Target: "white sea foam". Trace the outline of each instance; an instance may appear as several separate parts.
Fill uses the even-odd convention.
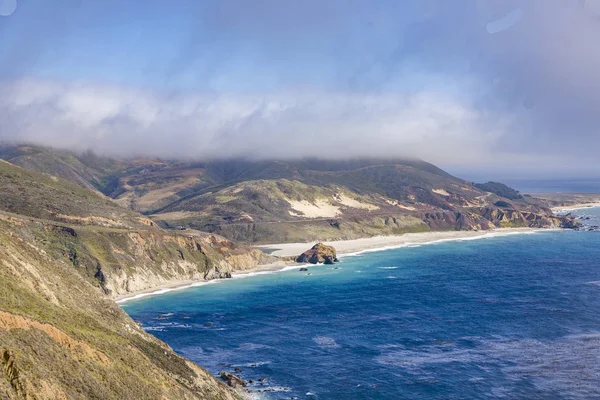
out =
[[[600,209],[600,203],[591,203],[589,204],[584,204],[571,207],[559,207],[553,208],[553,210],[556,214],[560,215],[568,213],[574,211],[583,210]]]
[[[264,392],[290,392],[293,390],[289,387],[279,386],[271,386],[263,389]]]
[[[547,231],[547,229],[538,229],[540,230],[523,231],[495,232],[496,231],[482,233],[481,235],[469,237],[463,237],[439,239],[418,243],[413,243],[409,242],[396,245],[391,245],[368,249],[347,253],[338,254],[338,258],[342,258],[358,256],[368,253],[405,248],[409,248],[420,247],[426,245],[432,245],[450,242],[455,242],[470,241],[486,239],[509,236],[518,235],[534,234],[537,233]]]
[[[117,300],[116,303],[121,304],[126,302],[143,298],[167,293],[181,290],[189,288],[202,286],[210,284],[214,284],[223,280],[221,279],[214,279],[216,280],[196,282],[180,286],[169,288],[165,288],[150,292],[145,293],[141,293],[130,297],[127,297]]]
[[[527,379],[540,390],[570,393],[572,398],[600,398],[600,388],[597,384],[600,365],[600,332],[564,336],[555,340],[521,339],[511,339],[499,337],[491,339],[478,337],[462,338],[478,343],[475,348],[461,348],[452,343],[450,346],[425,345],[410,349],[400,345],[379,346],[383,353],[375,358],[379,364],[401,368],[405,373],[413,374],[420,377],[431,374],[431,365],[451,365],[457,363],[480,365],[495,363],[500,367],[508,379],[517,382]],[[508,387],[503,396],[515,398]]]
[[[146,331],[164,331],[165,327],[161,326],[145,326],[142,328]]]
[[[265,344],[249,343],[243,343],[238,346],[238,350],[245,351],[261,350],[266,349],[272,349],[272,346],[264,345]]]
[[[313,340],[319,347],[324,348],[338,348],[339,344],[333,338],[324,336],[318,336],[313,338]]]
[[[261,361],[257,362],[252,362],[244,364],[238,365],[241,367],[253,368],[265,365],[268,365],[272,363],[271,361]]]

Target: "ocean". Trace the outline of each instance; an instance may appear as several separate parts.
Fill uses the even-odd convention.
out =
[[[600,399],[600,231],[545,231],[536,233],[420,245],[345,256],[336,266],[313,266],[308,273],[294,270],[225,281],[123,303],[123,308],[148,331],[168,343],[174,350],[216,374],[221,371],[235,372],[252,383],[249,387],[260,399]],[[586,209],[587,223],[600,226],[600,209]]]

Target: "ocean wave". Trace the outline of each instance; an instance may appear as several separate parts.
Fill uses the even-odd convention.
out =
[[[242,367],[253,368],[262,366],[272,364],[272,361],[259,361],[257,362],[251,362],[239,365],[237,366]]]
[[[262,392],[290,392],[293,390],[289,387],[281,386],[274,386],[272,387],[266,387],[262,389],[259,390]]]
[[[156,331],[161,332],[165,331],[165,327],[161,326],[143,326],[144,331],[150,332],[152,331]]]
[[[169,288],[165,288],[145,293],[141,293],[130,297],[127,297],[117,300],[116,303],[121,304],[134,300],[138,300],[142,298],[164,294],[189,288],[203,286],[210,284],[216,284],[223,279],[216,279],[209,281],[204,281],[196,282],[180,286]]]
[[[238,349],[242,351],[251,351],[255,350],[272,349],[273,347],[268,345],[253,343],[243,343],[238,346]]]
[[[319,347],[324,348],[336,348],[340,347],[338,343],[333,338],[324,336],[317,336],[312,339]]]
[[[426,245],[432,245],[450,242],[456,242],[480,240],[485,239],[509,236],[533,234],[540,232],[547,231],[547,229],[536,229],[538,230],[525,231],[496,232],[494,231],[482,233],[480,236],[438,239],[419,243],[404,243],[396,245],[391,245],[385,246],[353,252],[339,254],[337,258],[342,258],[359,256],[368,253],[392,250],[404,248],[419,247]]]
[[[411,348],[395,344],[380,347],[382,354],[374,358],[378,364],[400,368],[406,373],[422,376],[431,374],[429,366],[443,364],[461,364],[494,366],[501,369],[508,379],[514,382],[529,381],[540,390],[570,393],[572,398],[584,399],[591,398],[599,398],[600,392],[597,382],[600,369],[600,331],[566,336],[553,340],[495,338],[493,339],[467,338],[477,344],[474,348],[461,348],[454,345],[450,346],[423,345]],[[506,387],[503,396],[511,398],[510,387]]]

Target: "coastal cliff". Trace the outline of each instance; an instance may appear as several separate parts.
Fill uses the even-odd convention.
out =
[[[86,227],[65,227],[45,224],[43,230],[54,243],[53,249],[56,255],[65,257],[93,284],[99,286],[107,295],[117,296],[159,287],[170,282],[193,280],[198,281],[232,277],[232,273],[253,268],[276,261],[276,257],[268,256],[258,249],[237,245],[221,236],[199,232],[179,233],[170,233],[159,231],[124,231],[95,229]]]
[[[101,195],[55,177],[25,170],[5,162],[0,162],[0,345],[0,399],[201,399],[233,400],[241,397],[203,369],[173,352],[167,345],[144,331],[112,300],[115,296],[181,279],[210,279],[228,276],[233,270],[251,267],[273,259],[258,250],[239,246],[219,236],[190,231],[182,232],[165,232],[139,213],[122,208]]]
[[[145,332],[124,313],[108,296],[104,295],[85,270],[85,262],[77,262],[87,254],[68,252],[69,248],[85,247],[84,242],[56,226],[21,218],[3,216],[0,220],[0,349],[0,399],[138,399],[214,399],[231,400],[240,398],[206,371],[174,353],[167,345]]]

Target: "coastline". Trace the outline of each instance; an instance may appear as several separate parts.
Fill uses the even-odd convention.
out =
[[[475,240],[521,234],[530,234],[551,229],[527,228],[499,228],[494,230],[476,231],[440,231],[417,233],[411,233],[393,236],[380,236],[350,240],[326,241],[324,243],[335,247],[339,258],[353,256],[368,252],[380,251],[417,245],[432,244],[454,241]],[[112,299],[119,304],[138,299],[210,284],[214,284],[231,279],[237,279],[259,275],[285,271],[307,265],[293,262],[278,261],[270,264],[261,265],[255,268],[237,271],[228,279],[200,280],[183,280],[166,282],[153,288],[116,296]],[[289,243],[255,246],[273,255],[281,257],[298,255],[313,246],[315,242],[307,243]]]
[[[493,230],[471,231],[439,231],[416,233],[409,233],[401,235],[391,236],[379,236],[349,240],[327,241],[322,243],[335,247],[339,257],[343,257],[367,252],[378,251],[409,246],[450,241],[469,240],[517,234],[532,233],[538,231],[544,231],[548,229],[530,228],[498,228]],[[301,254],[304,251],[314,245],[314,241],[309,243],[288,243],[257,246],[260,249],[276,256],[282,257]]]
[[[567,206],[555,207],[551,208],[552,212],[555,213],[561,213],[591,208],[600,208],[600,202],[595,202],[593,203],[580,203]]]
[[[232,278],[226,279],[198,280],[178,280],[170,281],[152,288],[139,291],[135,291],[125,294],[114,296],[113,299],[116,303],[121,304],[128,301],[175,291],[212,284],[222,281],[248,276],[261,275],[284,270],[288,267],[299,265],[298,263],[281,261],[262,265],[246,270],[237,271],[232,274]]]

